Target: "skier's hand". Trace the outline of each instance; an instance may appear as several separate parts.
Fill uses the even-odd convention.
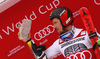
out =
[[[31,33],[28,34],[28,38],[26,39],[20,39],[20,35],[18,31],[18,38],[23,41],[26,42],[31,38],[31,35],[30,37]]]

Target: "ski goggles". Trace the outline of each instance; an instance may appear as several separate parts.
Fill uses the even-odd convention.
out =
[[[61,40],[66,41],[67,41],[73,38],[73,32],[71,31],[69,31],[61,35],[60,36]]]

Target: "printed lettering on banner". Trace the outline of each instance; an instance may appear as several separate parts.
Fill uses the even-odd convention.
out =
[[[12,22],[12,29],[8,26],[7,25],[7,30],[6,32],[3,28],[2,31],[8,35],[9,35],[9,31],[10,29],[13,33],[14,31],[14,24]]]
[[[1,35],[0,34],[0,39],[3,39]]]
[[[51,8],[48,8],[47,4],[46,6],[42,5],[39,7],[39,12],[40,12],[40,14],[44,14],[47,13],[47,11],[48,11],[50,10],[53,9],[53,6],[56,8],[57,8],[57,6],[60,4],[60,1],[59,0],[55,0],[52,2],[52,4],[50,3],[49,4]],[[41,10],[42,8],[46,8],[47,10]],[[53,4],[53,5],[52,4]]]
[[[35,12],[34,11],[30,11],[32,12],[29,16],[29,17],[26,15],[24,15],[24,19],[21,20],[22,22],[19,22],[21,21],[14,23],[16,24],[12,23],[12,27],[7,26],[7,31],[6,29],[2,29],[2,33],[3,32],[8,35],[10,35],[10,31],[14,32],[15,31],[14,26],[18,29],[18,25],[21,25],[23,21],[25,19],[29,19],[33,21],[33,20],[37,19],[37,16]],[[47,6],[42,5],[38,8],[39,10],[40,15],[41,14],[45,14],[46,12],[41,11],[41,8],[44,7],[48,10],[46,11],[48,11],[54,8],[58,8],[57,7],[60,3],[60,1],[58,0],[54,0],[50,3],[48,4],[52,7],[50,8],[46,5]],[[35,39],[37,40],[41,40],[41,38],[45,38],[43,37],[45,36],[41,37],[41,34],[37,34],[40,36],[40,39]],[[1,40],[3,38],[1,34],[0,36]],[[50,29],[46,28],[48,32],[50,31],[48,30]],[[44,35],[47,36],[48,34]],[[51,33],[53,32],[48,33],[50,34]],[[44,31],[43,33],[45,34]],[[53,6],[54,6],[54,7],[53,8]],[[50,24],[50,26],[51,26],[51,25]],[[44,29],[45,29],[45,28],[44,27]]]

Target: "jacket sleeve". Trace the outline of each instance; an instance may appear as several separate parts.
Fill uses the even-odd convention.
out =
[[[60,52],[59,47],[59,39],[57,40],[52,44],[54,45],[52,45],[46,50],[45,51],[46,56],[47,54],[48,59],[52,59],[57,57],[58,56]]]

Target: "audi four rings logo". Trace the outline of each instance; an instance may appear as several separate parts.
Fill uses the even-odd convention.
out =
[[[74,59],[78,59],[80,58],[76,55],[80,55],[81,59],[86,59],[86,57],[89,57],[89,59],[93,58],[92,57],[92,55],[90,51],[86,50],[85,51],[79,52],[75,54],[73,54],[67,57],[66,59],[71,59],[72,56],[73,58]],[[89,54],[91,56],[86,56],[86,54]],[[84,53],[85,53],[85,54],[84,55]]]
[[[97,2],[97,0],[94,0],[95,4],[100,5],[100,3],[99,2]],[[100,0],[99,0],[100,1]]]
[[[42,40],[40,39],[44,38],[54,32],[55,30],[53,26],[54,25],[48,25],[48,26],[44,28],[38,32],[37,32],[34,34],[34,38],[37,40]]]

